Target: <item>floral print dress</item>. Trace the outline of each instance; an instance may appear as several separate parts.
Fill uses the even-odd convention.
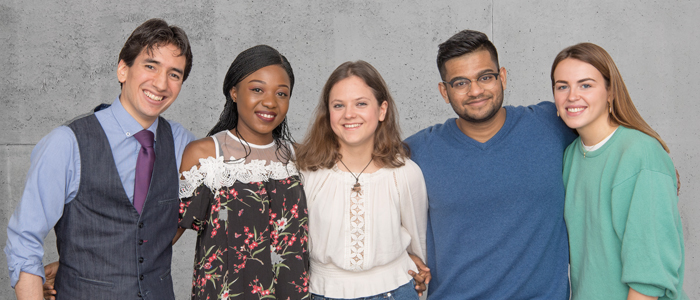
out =
[[[241,142],[227,130],[212,136],[217,147],[216,157],[201,159],[199,167],[195,166],[189,171],[183,172],[180,187],[180,227],[196,230],[198,234],[193,274],[192,299],[308,299],[308,215],[306,200],[297,170],[293,162],[283,163],[279,161],[275,142],[262,146]]]

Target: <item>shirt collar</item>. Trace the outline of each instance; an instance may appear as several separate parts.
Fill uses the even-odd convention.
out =
[[[132,136],[139,131],[143,130],[143,127],[136,121],[134,117],[129,114],[125,109],[121,103],[118,96],[111,106],[107,109],[111,112],[127,138]],[[158,124],[159,119],[156,119],[151,126],[147,129],[154,133],[154,138],[156,135],[156,131]]]

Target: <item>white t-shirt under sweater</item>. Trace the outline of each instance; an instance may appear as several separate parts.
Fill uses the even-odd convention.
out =
[[[353,298],[369,296],[391,291],[410,281],[409,269],[416,271],[416,266],[407,254],[413,254],[426,261],[426,235],[428,203],[424,179],[420,169],[411,159],[406,159],[404,166],[397,168],[383,168],[373,173],[360,175],[361,193],[351,191],[356,179],[351,174],[336,168],[302,172],[309,214],[310,288],[311,293],[334,298]]]

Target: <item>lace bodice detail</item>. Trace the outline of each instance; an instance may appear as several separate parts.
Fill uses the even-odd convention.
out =
[[[278,152],[275,142],[262,146],[243,142],[228,131],[223,131],[212,136],[216,146],[216,157],[199,158],[199,166],[194,166],[188,171],[184,171],[181,175],[180,185],[179,198],[191,197],[196,189],[202,184],[206,185],[215,195],[222,187],[231,187],[236,180],[244,183],[257,182],[265,182],[269,180],[279,180],[299,174],[295,164],[290,161],[286,163],[280,161],[282,156]],[[287,145],[292,150],[291,145]]]

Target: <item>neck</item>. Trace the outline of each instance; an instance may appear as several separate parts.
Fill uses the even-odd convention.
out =
[[[607,137],[613,132],[617,129],[618,125],[613,123],[609,119],[604,122],[600,122],[600,124],[590,124],[585,127],[577,129],[577,133],[578,132],[584,145],[589,146],[593,146],[599,143]]]
[[[483,122],[470,122],[460,118],[457,119],[457,125],[461,132],[469,137],[481,143],[485,143],[498,133],[504,124],[506,119],[506,110],[502,106],[493,118]]]
[[[234,129],[229,130],[232,134],[240,139],[252,144],[257,145],[267,145],[273,142],[273,138],[272,133],[265,135],[261,135],[239,129],[238,130]]]
[[[347,169],[341,164],[337,164],[339,169],[346,171],[354,172],[355,174],[359,173],[362,169],[366,167],[371,160],[372,160],[371,164],[365,169],[364,173],[371,173],[379,169],[378,164],[379,163],[372,159],[372,153],[374,148],[373,145],[370,147],[365,146],[363,147],[357,147],[353,148],[341,146],[339,151],[342,156],[341,160],[345,165],[349,169]]]

